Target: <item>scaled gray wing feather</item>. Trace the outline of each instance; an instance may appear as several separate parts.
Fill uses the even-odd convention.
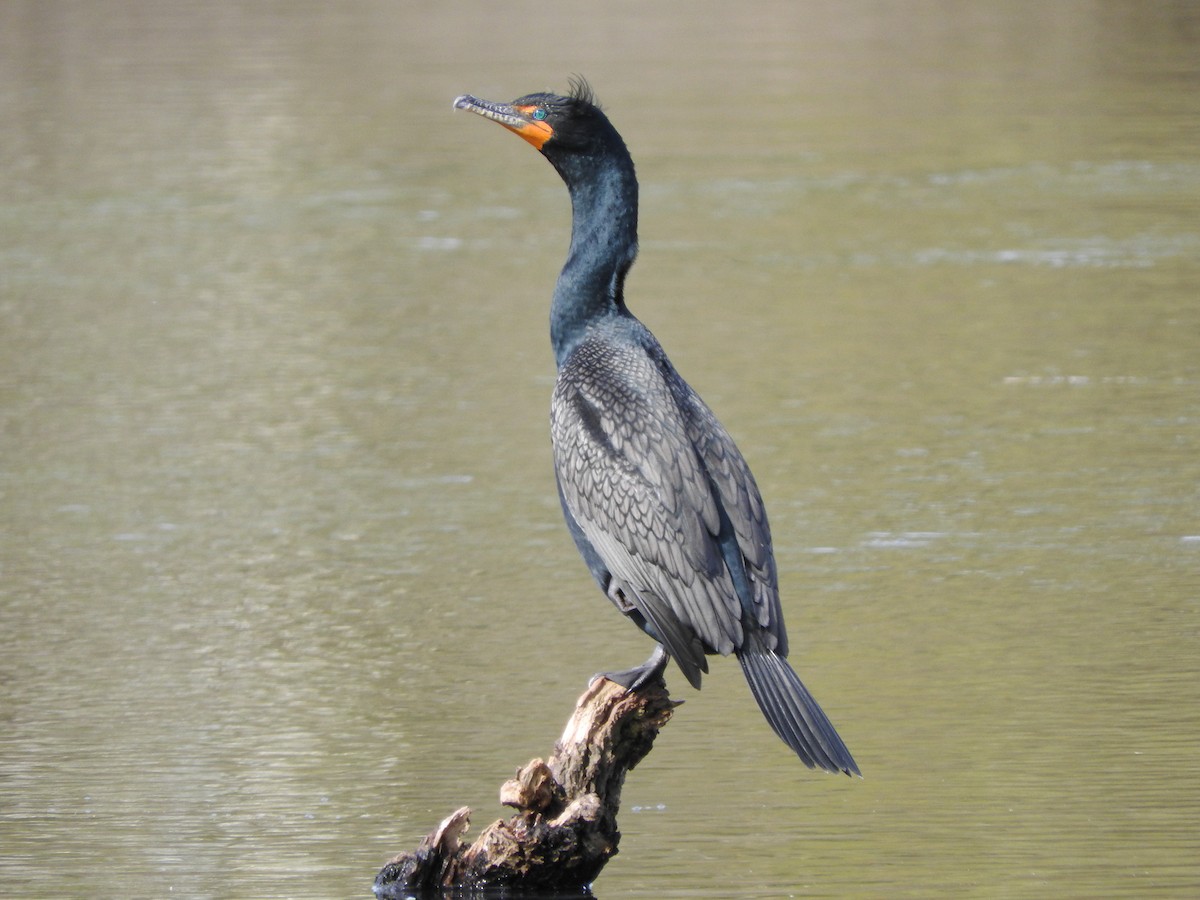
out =
[[[768,529],[756,487],[740,454],[707,407],[667,368],[640,347],[585,340],[561,372],[552,405],[552,430],[556,471],[566,505],[626,596],[652,623],[667,616],[689,626],[709,648],[725,655],[743,644],[743,610],[717,542],[722,506],[731,520],[755,594],[756,618],[771,634],[780,620]],[[677,658],[693,658],[700,648],[668,645],[666,650]]]
[[[698,395],[679,379],[675,387],[676,399],[685,417],[689,436],[710,476],[734,530],[754,596],[754,612],[756,620],[774,640],[765,637],[766,645],[782,656],[787,656],[788,648],[779,596],[777,574],[768,519],[756,482],[747,464],[731,438],[711,410]]]

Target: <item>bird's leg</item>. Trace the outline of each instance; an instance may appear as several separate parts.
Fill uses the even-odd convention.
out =
[[[626,688],[627,692],[634,692],[651,683],[660,679],[670,659],[669,655],[661,644],[656,644],[655,649],[647,661],[640,665],[629,669],[612,672],[605,672],[599,673],[592,678],[592,682],[599,678],[605,678]]]

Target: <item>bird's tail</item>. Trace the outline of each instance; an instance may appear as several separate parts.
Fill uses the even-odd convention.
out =
[[[744,646],[736,653],[749,686],[762,712],[775,732],[800,758],[807,766],[848,774],[861,774],[853,758],[830,721],[785,658],[778,655],[764,644],[759,633],[747,629]]]

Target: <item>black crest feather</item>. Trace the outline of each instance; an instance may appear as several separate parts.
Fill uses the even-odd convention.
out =
[[[569,92],[568,96],[572,99],[591,105],[599,109],[600,105],[596,99],[593,89],[585,78],[582,75],[576,74],[570,77],[568,82],[569,86]]]

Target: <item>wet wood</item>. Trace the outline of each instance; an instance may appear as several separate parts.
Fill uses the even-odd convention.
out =
[[[482,892],[499,889],[584,894],[619,846],[617,816],[625,774],[648,754],[658,733],[670,718],[675,705],[661,680],[631,693],[607,679],[597,678],[582,695],[549,760],[533,759],[500,787],[500,802],[517,810],[516,814],[488,825],[472,844],[462,840],[470,824],[470,808],[462,807],[443,820],[413,851],[401,853],[383,867],[373,885],[377,898],[435,897],[445,893]]]

